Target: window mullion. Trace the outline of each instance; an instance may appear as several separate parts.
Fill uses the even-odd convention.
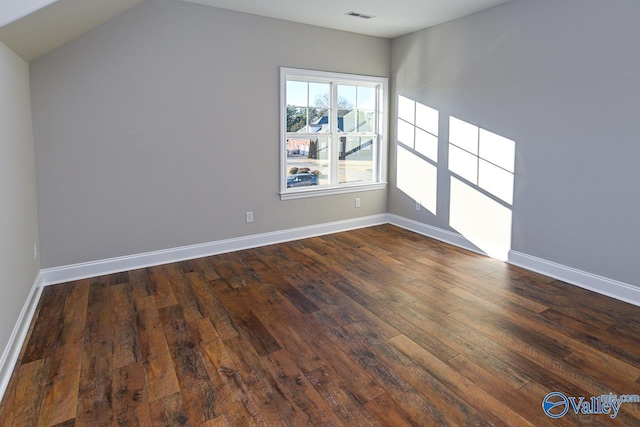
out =
[[[381,126],[379,114],[381,102],[380,95],[380,90],[378,85],[375,90],[375,94],[374,133],[372,150],[374,174],[374,178],[376,181],[380,181],[380,171],[382,167],[380,157],[380,141],[379,136],[381,133]]]
[[[330,181],[331,185],[338,185],[339,154],[339,145],[338,122],[338,85],[333,81],[330,88],[330,121],[331,135],[329,159],[330,173]]]

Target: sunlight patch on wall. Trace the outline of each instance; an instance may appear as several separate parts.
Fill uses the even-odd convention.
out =
[[[397,187],[423,207],[435,214],[436,210],[437,196],[437,168],[435,166],[403,147],[398,146],[397,153]]]
[[[450,225],[489,256],[502,260],[507,260],[508,252],[511,247],[511,234],[512,214],[511,210],[475,189],[471,186],[452,176],[450,194]]]
[[[515,170],[515,142],[511,140],[454,117],[450,117],[449,169],[451,173],[449,225],[490,256],[506,261],[511,245],[512,211]]]
[[[397,137],[398,141],[434,162],[438,161],[438,132],[439,112],[432,108],[402,96],[398,96],[398,106]]]
[[[515,156],[515,143],[516,142],[480,128],[479,137],[479,158],[478,185],[502,200],[509,204],[513,204],[514,182]]]
[[[403,96],[398,96],[397,140],[398,144],[397,157],[397,188],[403,192],[434,214],[436,213],[437,195],[437,173],[439,112],[430,107]]]

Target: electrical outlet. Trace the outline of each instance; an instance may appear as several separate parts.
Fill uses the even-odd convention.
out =
[[[34,260],[37,260],[38,258],[38,244],[37,242],[33,244],[34,256]]]
[[[253,212],[251,211],[247,211],[245,215],[246,215],[246,223],[253,223],[254,219]]]
[[[360,208],[361,204],[360,198],[355,198],[355,206],[356,208]]]
[[[420,202],[416,202],[415,209],[416,211],[420,211],[421,210],[421,206]]]

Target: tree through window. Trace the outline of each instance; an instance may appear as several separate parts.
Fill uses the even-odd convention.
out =
[[[383,78],[281,68],[281,110],[282,120],[281,193],[282,199],[369,189],[384,188],[386,176],[386,139],[383,132],[386,127],[386,99],[387,79]]]

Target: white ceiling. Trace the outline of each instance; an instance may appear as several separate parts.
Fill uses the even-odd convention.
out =
[[[506,2],[510,0],[324,0],[320,1],[300,0],[183,0],[190,2],[280,19],[369,35],[387,38],[393,38],[477,12]],[[352,11],[375,16],[368,20],[344,15]]]
[[[189,2],[329,28],[387,38],[393,38],[504,3],[510,0],[325,0],[318,2],[307,0],[183,0]],[[0,40],[24,59],[29,62],[141,3],[146,0],[9,0],[11,6],[0,10]],[[375,16],[368,20],[344,15],[352,11]]]

